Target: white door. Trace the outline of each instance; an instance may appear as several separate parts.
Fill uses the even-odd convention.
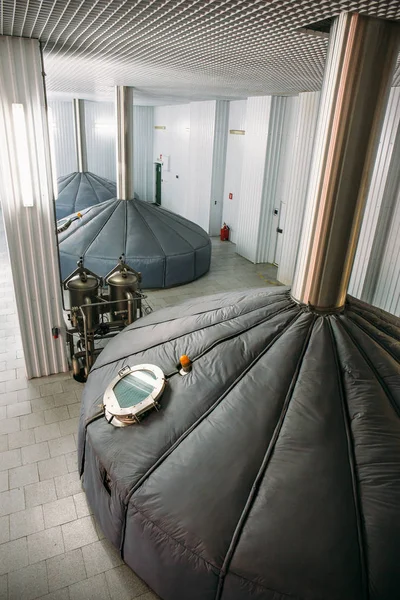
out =
[[[280,201],[280,206],[278,222],[277,231],[276,243],[274,261],[273,261],[275,265],[279,266],[282,251],[282,247],[284,228],[286,212],[286,203]]]

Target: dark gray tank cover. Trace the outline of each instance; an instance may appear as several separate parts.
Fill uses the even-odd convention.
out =
[[[56,201],[56,216],[57,220],[82,211],[93,205],[103,202],[116,196],[116,184],[106,179],[89,172],[75,172],[58,179],[58,197]]]
[[[64,279],[76,268],[76,264],[80,257],[84,256],[84,266],[103,278],[115,266],[120,256],[125,253],[125,261],[133,268],[143,274],[142,288],[163,288],[190,282],[200,277],[209,270],[211,257],[211,242],[209,236],[201,227],[182,217],[148,202],[137,200],[124,201],[113,199],[92,207],[83,213],[83,218],[73,222],[67,230],[59,235],[59,247],[62,278]]]
[[[79,462],[87,497],[106,536],[121,550],[125,562],[165,600],[393,600],[399,597],[400,583],[400,342],[400,320],[351,298],[343,314],[320,317],[293,302],[286,287],[207,297],[155,312],[125,329],[107,346],[95,364],[84,390],[79,435]],[[117,429],[101,418],[84,426],[99,411],[105,389],[123,366],[154,362],[169,376],[159,412],[151,412],[140,425]],[[194,361],[191,373],[181,378],[175,365],[183,352]],[[107,474],[110,479],[109,493],[103,483]]]

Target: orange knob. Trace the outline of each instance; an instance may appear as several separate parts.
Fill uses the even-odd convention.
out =
[[[180,363],[183,368],[188,367],[191,365],[191,361],[189,357],[185,354],[180,357]]]

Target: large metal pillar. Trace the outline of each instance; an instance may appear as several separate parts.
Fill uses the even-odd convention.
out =
[[[85,120],[85,112],[84,101],[80,99],[73,99],[74,117],[74,124],[75,136],[77,159],[78,172],[88,172],[87,161],[87,148],[86,143]]]
[[[115,97],[116,109],[117,135],[117,197],[121,200],[129,200],[133,198],[134,194],[133,169],[133,88],[125,86],[116,86],[116,93]]]
[[[44,376],[68,370],[65,345],[59,271],[55,224],[49,139],[41,53],[38,40],[0,36],[0,195],[10,257],[15,295],[27,373],[28,378]],[[61,335],[54,340],[52,331],[54,327],[60,329]]]
[[[344,304],[375,156],[400,42],[400,25],[396,23],[350,13],[342,13],[334,22],[331,33],[321,99],[302,235],[292,293],[294,299],[322,311],[340,309]]]

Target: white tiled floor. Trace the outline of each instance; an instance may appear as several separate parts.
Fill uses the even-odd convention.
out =
[[[40,598],[50,600],[153,600],[157,598],[146,586],[121,560],[118,553],[103,536],[92,515],[81,487],[76,465],[76,435],[82,386],[66,374],[28,381],[25,376],[22,350],[0,212],[0,600],[32,600]],[[210,273],[196,282],[174,289],[149,292],[150,303],[155,308],[166,306],[191,297],[222,291],[276,284],[276,268],[269,265],[253,265],[234,253],[234,245],[213,240],[213,259]]]

